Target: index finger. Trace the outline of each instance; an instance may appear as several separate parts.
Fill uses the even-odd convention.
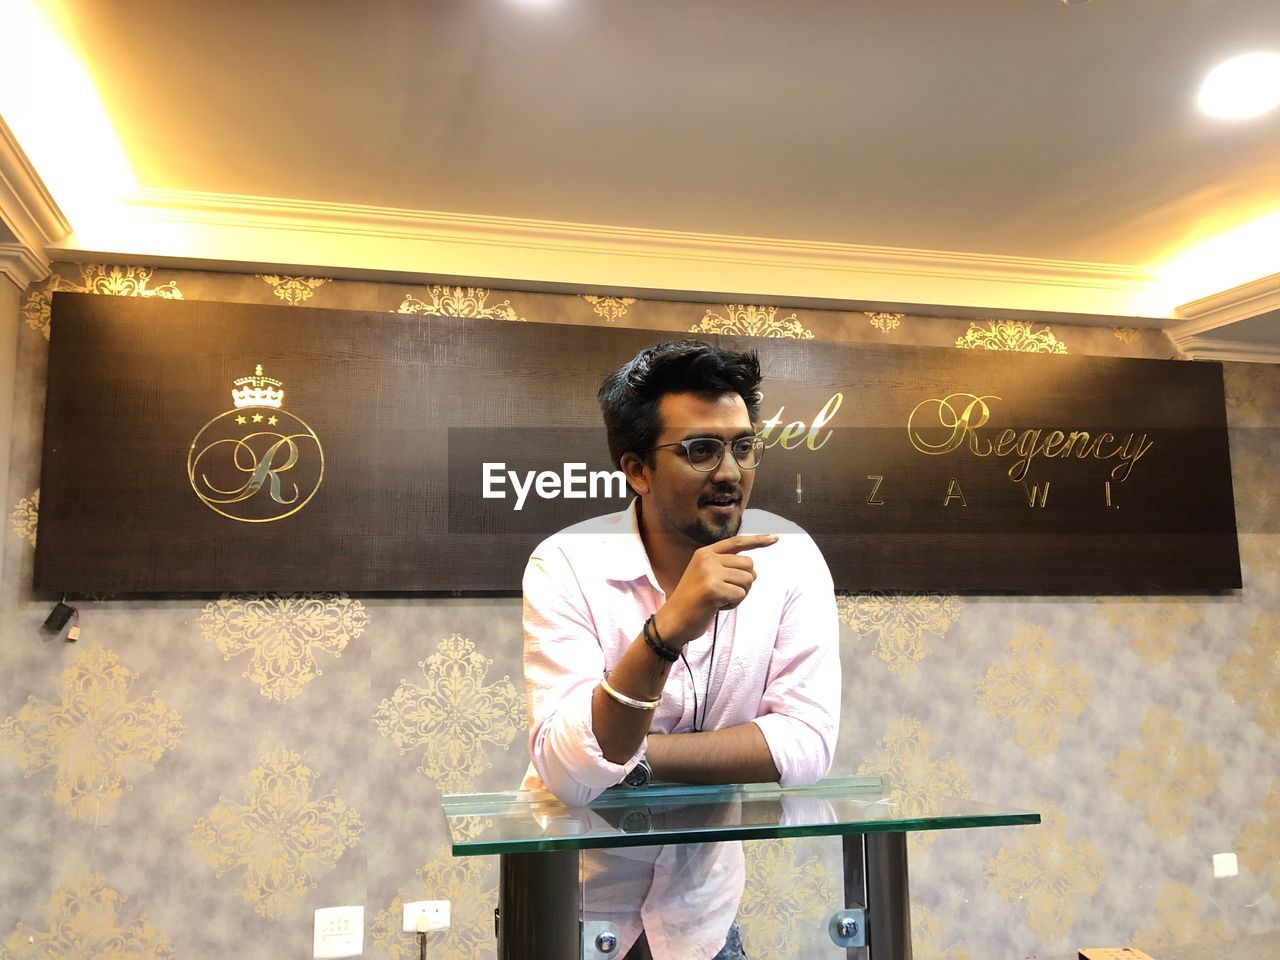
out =
[[[779,536],[775,534],[764,534],[762,535],[738,535],[709,545],[708,549],[712,552],[724,554],[735,554],[745,550],[750,550],[771,545],[777,542]]]

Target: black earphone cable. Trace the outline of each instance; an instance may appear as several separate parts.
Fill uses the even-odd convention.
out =
[[[698,714],[698,699],[696,693],[696,680],[682,648],[680,656],[686,668],[690,681],[694,703],[693,732],[702,732],[705,727],[705,723],[710,701],[710,690],[718,629],[718,619],[719,611],[717,611],[713,623],[713,636],[708,668],[702,714],[702,721],[699,725]]]

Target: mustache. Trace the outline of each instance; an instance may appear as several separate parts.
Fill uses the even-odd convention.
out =
[[[704,504],[709,503],[715,499],[729,497],[736,503],[742,502],[742,492],[740,488],[736,486],[722,486],[706,493],[700,498],[699,503]]]

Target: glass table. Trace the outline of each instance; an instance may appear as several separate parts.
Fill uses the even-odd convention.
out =
[[[842,836],[845,904],[835,906],[829,928],[833,944],[859,960],[911,960],[911,946],[906,836],[908,832],[1038,824],[1039,813],[1002,808],[962,798],[940,798],[927,812],[907,811],[893,799],[890,783],[882,776],[829,778],[811,786],[785,788],[775,784],[700,786],[655,783],[641,790],[611,788],[586,807],[568,807],[549,793],[532,791],[444,796],[442,802],[455,856],[500,855],[500,888],[496,927],[500,960],[593,960],[617,956],[618,939],[606,923],[584,923],[578,861],[580,851],[756,839]]]

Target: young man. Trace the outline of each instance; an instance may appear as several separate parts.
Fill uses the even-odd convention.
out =
[[[831,575],[817,547],[803,531],[778,516],[746,508],[764,449],[754,433],[761,376],[756,354],[731,352],[693,340],[650,346],[605,380],[599,392],[611,453],[637,495],[627,510],[570,527],[541,543],[529,560],[524,579],[525,677],[531,716],[531,765],[524,787],[548,789],[567,804],[582,805],[621,781],[642,788],[649,778],[692,783],[782,782],[783,786],[815,782],[830,768],[838,725],[840,690],[837,616]],[[733,922],[744,883],[741,844],[633,848],[620,855],[583,857],[584,890],[607,896],[624,952],[643,933],[656,960],[742,956]]]

